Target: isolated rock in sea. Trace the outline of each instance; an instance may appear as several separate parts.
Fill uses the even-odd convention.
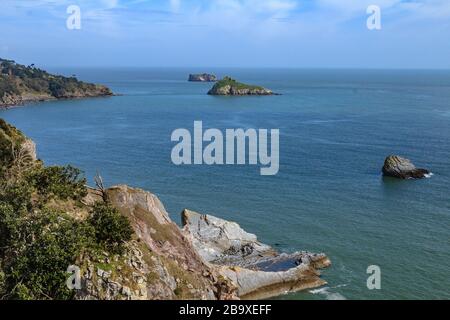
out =
[[[420,179],[425,178],[431,174],[431,172],[425,169],[416,168],[414,164],[409,160],[405,158],[399,156],[390,156],[386,158],[382,171],[384,176],[394,177],[401,179]]]
[[[225,77],[225,78],[217,82],[213,87],[208,93],[210,95],[217,95],[234,96],[257,95],[275,95],[272,91],[263,87],[251,85],[244,84],[237,81],[229,77]]]
[[[329,267],[331,263],[326,255],[306,252],[296,252],[291,254],[279,253],[269,246],[258,241],[256,236],[245,231],[238,224],[208,215],[204,215],[185,209],[182,214],[182,221],[185,231],[189,236],[194,247],[202,258],[209,263],[220,266],[220,272],[226,277],[232,280],[238,289],[239,297],[245,299],[262,299],[282,294],[286,292],[292,292],[316,287],[324,285],[326,282],[320,278],[320,274],[317,269]]]
[[[215,82],[217,81],[217,77],[215,75],[211,74],[204,73],[202,74],[190,74],[189,77],[189,81],[194,82]]]

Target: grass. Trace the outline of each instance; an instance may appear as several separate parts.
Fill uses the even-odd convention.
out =
[[[251,89],[264,90],[264,88],[260,86],[250,85],[239,82],[229,77],[223,77],[225,78],[221,80],[216,83],[216,88],[219,89],[226,86],[230,86],[235,88],[238,89]]]

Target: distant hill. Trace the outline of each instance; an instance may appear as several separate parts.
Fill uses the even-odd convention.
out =
[[[32,65],[26,66],[18,64],[14,61],[0,58],[0,107],[7,107],[22,104],[26,102],[51,100],[58,99],[67,99],[91,97],[109,96],[113,95],[112,91],[106,86],[79,81],[75,76],[67,77],[51,74]]]

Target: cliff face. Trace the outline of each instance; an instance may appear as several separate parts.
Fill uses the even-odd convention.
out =
[[[253,95],[275,95],[271,90],[258,86],[249,85],[241,83],[229,77],[225,77],[225,78],[217,82],[213,87],[208,93],[210,95],[238,96]]]
[[[289,254],[279,253],[269,246],[259,242],[256,236],[245,231],[236,223],[186,210],[182,214],[183,230],[172,222],[164,206],[156,196],[150,192],[121,185],[105,189],[100,183],[97,189],[85,187],[86,180],[79,178],[76,169],[63,167],[46,167],[36,159],[36,146],[17,129],[0,119],[0,296],[18,299],[52,299],[107,300],[158,300],[181,299],[208,300],[223,299],[260,299],[323,285],[318,269],[329,266],[330,262],[325,255],[300,252]],[[77,266],[80,271],[81,288],[69,291],[66,286],[68,275],[66,271],[69,266]]]
[[[23,104],[27,102],[40,101],[59,99],[66,99],[92,97],[109,96],[113,94],[110,89],[102,85],[87,83],[78,80],[74,77],[67,77],[50,74],[33,66],[24,66],[16,63],[10,60],[0,59],[0,107],[5,107]]]
[[[331,263],[325,255],[306,252],[298,252],[290,254],[280,254],[267,245],[260,243],[255,235],[246,232],[236,223],[186,210],[181,213],[184,227],[182,230],[171,221],[163,205],[156,196],[148,192],[122,185],[106,190],[108,201],[130,220],[135,234],[134,240],[127,244],[126,255],[110,257],[106,255],[95,259],[89,258],[82,260],[83,270],[83,289],[77,295],[77,299],[124,299],[143,300],[166,299],[263,299],[287,293],[321,286],[327,283],[320,278],[319,269],[328,267]],[[100,197],[97,191],[92,190],[85,202],[99,201]]]
[[[139,299],[143,300],[178,299],[199,299],[208,300],[236,298],[236,289],[232,283],[203,261],[189,240],[171,220],[163,205],[155,195],[145,191],[124,186],[117,186],[106,190],[108,201],[129,219],[135,233],[133,241],[127,244],[127,252],[124,256],[109,257],[105,256],[95,260],[91,258],[83,259],[84,271],[84,289],[77,294],[77,299]],[[87,199],[87,203],[100,200],[98,192],[92,190]]]

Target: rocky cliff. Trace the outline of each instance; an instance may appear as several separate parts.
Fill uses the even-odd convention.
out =
[[[214,268],[210,266],[200,257],[190,241],[170,219],[168,214],[163,205],[155,195],[145,191],[122,185],[106,189],[107,200],[123,214],[129,220],[134,231],[133,240],[127,244],[127,249],[124,255],[94,257],[85,257],[80,261],[83,266],[83,289],[77,293],[77,299],[123,299],[144,300],[195,299],[211,300],[218,299],[232,299],[237,298],[236,289],[231,281],[227,280]],[[98,190],[92,189],[84,201],[88,205],[102,200]]]
[[[123,185],[106,188],[97,180],[97,188],[87,188],[78,171],[70,167],[46,167],[36,159],[35,145],[18,130],[0,119],[0,296],[9,299],[144,300],[191,299],[199,300],[260,299],[323,285],[318,269],[330,266],[330,262],[325,255],[306,252],[280,253],[269,246],[259,242],[256,236],[245,231],[236,223],[186,210],[182,212],[183,229],[174,224],[160,200],[152,193]],[[66,287],[68,266],[78,267],[81,287],[71,290]]]
[[[228,221],[209,215],[204,215],[185,209],[182,214],[183,229],[189,236],[194,247],[202,258],[209,263],[219,267],[219,273],[231,280],[238,290],[238,296],[243,299],[263,299],[287,293],[321,286],[327,283],[320,278],[319,269],[328,267],[332,264],[326,255],[306,252],[280,253],[269,246],[259,242],[256,236],[243,230],[237,223]]]
[[[255,86],[241,83],[229,77],[225,77],[225,78],[217,82],[213,87],[208,93],[210,95],[238,96],[253,95],[274,95],[274,93],[270,90],[259,86]]]
[[[75,76],[67,77],[50,74],[38,68],[33,65],[29,66],[20,65],[10,60],[0,59],[0,107],[6,107],[23,104],[27,102],[51,100],[58,99],[66,99],[109,96],[113,95],[110,89],[102,85],[87,83],[78,80]]]
[[[327,283],[320,278],[319,269],[328,267],[331,263],[325,255],[306,252],[298,252],[290,254],[280,254],[269,246],[259,243],[256,236],[245,231],[236,223],[186,210],[182,212],[183,230],[172,222],[162,204],[156,196],[148,192],[123,185],[113,187],[106,190],[108,201],[130,220],[135,234],[133,241],[127,243],[127,251],[125,255],[111,257],[107,255],[97,258],[86,258],[81,262],[83,266],[83,289],[77,293],[77,299],[131,299],[135,300],[158,299],[261,299],[321,286]],[[100,196],[97,190],[92,189],[85,203],[100,201]]]

